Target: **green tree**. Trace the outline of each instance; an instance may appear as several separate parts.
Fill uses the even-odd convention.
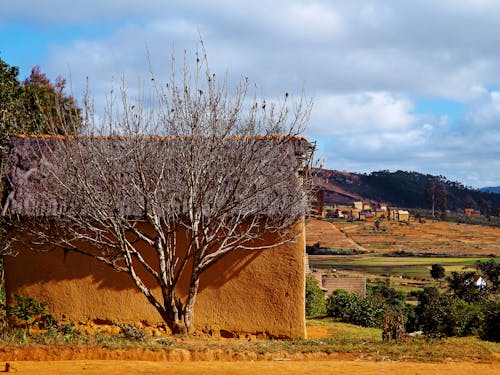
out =
[[[10,66],[0,58],[0,151],[4,150],[10,137],[23,133],[32,134],[60,132],[63,124],[72,124],[72,134],[76,132],[81,124],[80,110],[73,97],[64,93],[66,81],[58,76],[54,84],[41,72],[39,67],[34,67],[29,77],[22,82],[18,79],[19,69],[14,66]]]
[[[483,311],[484,317],[481,328],[480,335],[481,339],[496,342],[500,342],[500,301],[489,301],[485,306]]]
[[[485,288],[476,285],[473,281],[473,277],[477,274],[473,271],[460,273],[456,272],[452,272],[450,276],[447,277],[448,285],[450,289],[454,294],[458,298],[467,302],[478,302],[484,300],[487,294]]]
[[[326,314],[326,302],[324,293],[319,286],[317,280],[311,275],[306,276],[305,307],[306,317],[310,318],[322,316]]]
[[[445,275],[445,269],[442,265],[438,264],[433,264],[431,267],[430,274],[432,278],[437,280],[443,278]]]
[[[23,121],[25,116],[23,101],[23,96],[24,90],[18,79],[19,68],[10,66],[1,59],[0,60],[0,147],[5,147],[9,137],[13,133],[18,129],[22,128]]]
[[[340,289],[334,291],[328,299],[327,306],[327,311],[329,316],[340,319],[342,321],[366,327],[382,327],[386,309],[386,305],[378,298],[374,298],[371,296],[364,297],[357,294],[349,294],[347,291]]]
[[[27,116],[27,129],[32,129],[36,131],[56,133],[63,134],[63,129],[72,133],[77,131],[81,121],[74,121],[80,117],[80,110],[76,105],[74,98],[63,93],[67,82],[61,77],[57,77],[54,83],[50,82],[46,75],[41,72],[39,67],[35,66],[32,70],[30,76],[23,82],[24,92],[24,109],[29,116]]]
[[[449,314],[449,307],[452,303],[452,299],[450,295],[441,294],[436,287],[427,287],[419,294],[418,303],[415,310],[417,315],[418,326],[427,334],[435,336],[441,336],[446,335],[448,322],[447,318]]]
[[[497,263],[494,259],[490,259],[486,262],[482,262],[478,261],[476,263],[476,269],[480,270],[483,275],[489,283],[489,287],[491,288],[493,292],[496,292],[498,289],[500,270],[500,263]]]

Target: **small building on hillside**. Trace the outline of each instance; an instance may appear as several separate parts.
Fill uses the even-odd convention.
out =
[[[480,216],[481,214],[482,213],[478,210],[471,208],[467,208],[465,209],[464,210],[464,214],[467,216]]]
[[[364,203],[361,201],[355,201],[354,203],[353,201],[352,207],[353,209],[361,211],[364,209]]]
[[[362,296],[366,296],[366,277],[358,276],[360,277],[352,276],[340,276],[329,274],[321,274],[321,287],[325,292],[327,296],[331,295],[334,290],[341,289],[348,291],[346,292],[357,294]]]
[[[374,221],[375,219],[375,215],[369,211],[361,211],[359,214],[359,220],[366,221]]]
[[[397,216],[396,220],[401,221],[408,221],[410,220],[410,216],[409,211],[405,210],[397,210]]]
[[[481,276],[479,275],[475,275],[471,278],[469,279],[464,283],[467,285],[471,285],[471,284],[479,288],[486,288],[487,284],[486,280]]]
[[[387,217],[389,220],[404,221],[408,221],[410,220],[410,216],[409,211],[396,208],[392,207],[389,207],[387,211]]]

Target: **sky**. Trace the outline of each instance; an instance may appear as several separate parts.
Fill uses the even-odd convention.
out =
[[[230,82],[238,82],[243,75],[258,86],[258,94],[269,99],[280,98],[286,92],[296,99],[303,93],[314,102],[308,128],[303,135],[317,142],[318,154],[325,168],[367,173],[379,170],[402,170],[441,175],[475,188],[500,185],[500,33],[497,28],[500,17],[500,0],[456,0],[316,1],[280,0],[273,1],[113,0],[62,1],[0,0],[0,59],[19,68],[23,79],[36,64],[51,78],[63,76],[71,82],[73,95],[79,100],[88,86],[98,106],[103,105],[112,83],[124,76],[131,87],[136,87],[149,73],[148,57],[155,72],[169,72],[172,51],[182,59],[183,51],[194,54],[201,34],[205,44],[211,69],[227,75]]]

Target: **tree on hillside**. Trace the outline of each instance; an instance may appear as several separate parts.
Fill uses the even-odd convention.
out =
[[[445,275],[445,270],[443,266],[439,264],[433,264],[431,267],[430,274],[432,278],[437,280],[443,278]]]
[[[427,201],[431,203],[432,211],[432,216],[435,217],[435,210],[439,209],[443,215],[447,208],[447,191],[444,185],[437,179],[432,179],[426,183],[424,190],[424,196]]]
[[[467,194],[465,197],[464,201],[466,208],[474,208],[476,207],[476,203],[470,194]]]
[[[311,104],[303,98],[294,103],[294,112],[288,110],[290,98],[287,93],[279,105],[247,97],[249,82],[244,78],[234,90],[230,90],[225,79],[220,80],[209,70],[206,57],[197,55],[194,69],[190,70],[186,61],[180,78],[176,76],[174,67],[168,83],[157,85],[153,76],[154,98],[146,101],[132,100],[123,86],[120,99],[121,110],[109,106],[105,118],[95,116],[92,106],[84,108],[86,121],[80,137],[69,137],[73,129],[72,124],[53,124],[53,138],[48,140],[30,139],[18,142],[45,161],[39,172],[40,183],[31,189],[36,207],[45,210],[43,215],[23,215],[31,221],[31,242],[46,242],[64,249],[91,256],[115,270],[128,274],[135,285],[156,309],[173,333],[192,331],[194,322],[194,309],[201,275],[226,255],[236,250],[266,250],[295,240],[301,231],[300,222],[308,212],[311,182],[308,169],[313,149],[307,141],[298,136],[308,121]],[[181,290],[181,279],[187,280],[187,290]],[[62,129],[66,138],[54,137]],[[11,241],[22,240],[14,234]]]
[[[478,203],[483,215],[489,218],[489,217],[491,213],[491,201],[488,200],[483,198],[480,198]]]

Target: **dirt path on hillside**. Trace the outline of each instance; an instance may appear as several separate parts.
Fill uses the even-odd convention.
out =
[[[319,242],[321,247],[325,247],[335,249],[348,249],[365,250],[364,248],[349,238],[333,224],[324,220],[311,219],[306,226],[306,241],[307,245],[313,245]]]
[[[10,362],[10,373],[47,375],[58,374],[79,374],[94,375],[103,374],[110,375],[133,374],[178,374],[182,375],[229,374],[240,375],[255,374],[264,375],[287,374],[311,374],[315,375],[330,374],[342,375],[353,374],[359,375],[372,374],[388,374],[411,375],[420,374],[435,375],[440,374],[455,375],[471,373],[486,374],[499,373],[500,367],[496,364],[482,364],[466,362],[434,363],[355,361],[267,361],[245,362],[175,362],[127,361],[80,360],[76,361],[46,361],[42,362],[28,361]],[[4,365],[0,363],[0,370]]]

